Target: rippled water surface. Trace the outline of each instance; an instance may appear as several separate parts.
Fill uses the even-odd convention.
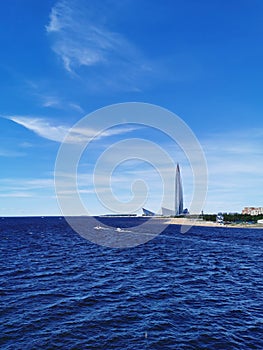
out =
[[[99,246],[84,239],[74,232],[62,218],[5,218],[0,221],[1,254],[0,265],[1,298],[0,349],[183,349],[263,349],[263,230],[211,228],[193,228],[182,235],[179,226],[168,226],[162,234],[148,242],[135,248],[117,249]],[[107,223],[126,228],[141,221],[136,218],[106,218]]]

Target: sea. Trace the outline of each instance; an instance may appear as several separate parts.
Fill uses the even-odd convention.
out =
[[[54,217],[27,217],[23,218],[0,218],[0,295],[0,349],[12,350],[33,349],[122,349],[138,350],[147,349],[263,349],[263,230],[216,227],[194,227],[183,233],[180,226],[172,225],[165,227],[164,231],[146,242],[130,248],[113,248],[91,242],[74,231],[64,218]],[[120,228],[118,234],[125,235],[128,227],[130,236],[134,228],[139,236],[143,218],[120,218],[110,217],[101,219],[101,226]],[[94,231],[93,223],[86,219],[85,226]]]

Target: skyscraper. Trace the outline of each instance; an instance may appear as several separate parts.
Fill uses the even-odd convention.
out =
[[[162,208],[162,215],[165,216],[174,216],[185,215],[189,214],[189,213],[188,209],[183,209],[183,192],[182,181],[181,177],[179,164],[177,163],[175,178],[175,196],[174,209],[170,209],[163,207]],[[156,215],[156,214],[144,208],[142,208],[143,212],[143,215],[148,216],[152,216]]]
[[[179,164],[178,163],[176,168],[175,187],[175,215],[177,216],[183,214],[183,196],[182,181],[181,177]]]

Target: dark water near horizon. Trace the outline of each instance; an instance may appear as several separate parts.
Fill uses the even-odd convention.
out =
[[[7,349],[152,349],[263,349],[263,230],[196,227],[184,234],[180,233],[180,226],[168,226],[162,234],[150,241],[134,248],[118,249],[102,247],[85,240],[73,231],[63,219],[55,218],[5,218],[0,221],[1,252],[0,259],[0,286],[1,290],[0,309],[1,316],[0,331],[0,349]],[[106,222],[119,227],[127,227],[141,219],[131,218],[105,218]]]

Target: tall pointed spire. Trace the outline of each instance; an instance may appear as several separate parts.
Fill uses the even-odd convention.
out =
[[[175,184],[175,215],[181,215],[183,212],[183,195],[182,182],[181,177],[179,164],[177,163],[176,171]]]

